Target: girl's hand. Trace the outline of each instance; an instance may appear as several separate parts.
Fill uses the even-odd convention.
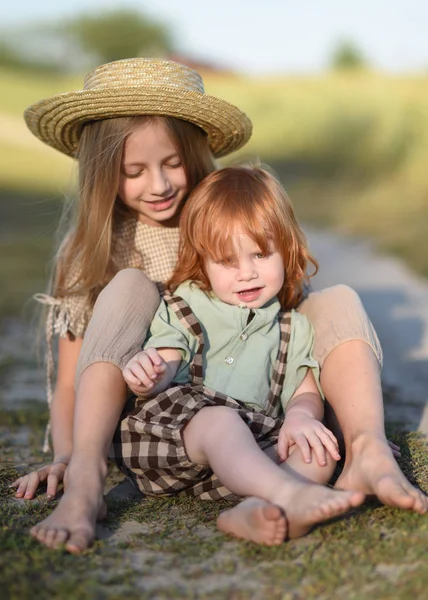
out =
[[[140,352],[129,361],[123,371],[125,381],[131,390],[137,395],[143,396],[148,395],[154,386],[161,381],[165,374],[167,365],[166,363],[155,348],[149,348]]]
[[[313,451],[320,466],[326,466],[326,450],[336,462],[340,457],[337,440],[332,432],[328,429],[319,421],[303,412],[294,411],[286,416],[280,431],[278,441],[278,454],[282,462],[289,457],[289,448],[295,444],[300,450],[306,463],[311,463]]]
[[[16,498],[32,499],[40,485],[46,482],[47,486],[47,497],[50,499],[54,498],[58,490],[58,486],[63,480],[67,466],[67,462],[58,461],[35,470],[24,476],[19,478],[10,485],[11,488],[17,488],[15,495]]]

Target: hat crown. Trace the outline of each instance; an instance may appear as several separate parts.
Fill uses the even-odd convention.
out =
[[[158,59],[133,58],[135,59],[125,59],[108,63],[96,68],[85,77],[84,84],[84,90],[106,89],[130,87],[156,86],[157,88],[174,87],[204,94],[204,87],[202,79],[198,73],[186,66],[176,62]]]

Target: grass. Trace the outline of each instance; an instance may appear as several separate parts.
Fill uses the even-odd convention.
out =
[[[273,548],[267,548],[225,537],[215,530],[215,518],[228,503],[204,502],[182,496],[166,499],[145,499],[129,496],[123,500],[108,494],[109,518],[99,531],[101,538],[84,555],[72,556],[63,551],[49,551],[28,536],[28,528],[48,515],[58,500],[47,502],[43,494],[31,502],[16,501],[7,485],[29,466],[42,462],[40,447],[46,410],[36,402],[27,414],[26,422],[4,410],[1,416],[1,440],[9,436],[7,447],[0,447],[0,543],[2,548],[0,567],[3,594],[10,600],[58,598],[70,600],[134,598],[150,599],[195,598],[238,600],[260,599],[327,600],[344,597],[357,600],[379,599],[416,600],[425,598],[428,575],[426,564],[426,547],[428,540],[428,521],[426,517],[386,507],[370,502],[343,518],[316,529],[307,536]],[[409,478],[424,488],[428,488],[428,450],[423,440],[415,434],[402,432],[391,426],[389,435],[402,446],[401,466]],[[24,442],[17,442],[17,434],[25,427],[34,434]],[[109,485],[117,485],[122,477],[111,468]]]

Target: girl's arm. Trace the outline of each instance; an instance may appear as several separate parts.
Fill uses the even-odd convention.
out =
[[[74,379],[79,353],[83,342],[82,338],[59,338],[57,379],[50,413],[53,448],[53,462],[14,481],[10,487],[17,487],[16,496],[20,498],[32,499],[41,483],[46,482],[48,498],[56,495],[58,484],[62,482],[66,468],[71,456],[73,444],[73,428],[75,393],[74,388]]]
[[[329,452],[334,460],[340,460],[337,440],[333,433],[322,424],[324,409],[323,403],[311,369],[309,369],[304,379],[290,400],[286,407],[284,423],[281,428],[278,440],[278,455],[283,462],[289,455],[289,448],[295,444],[299,447],[306,463],[311,463],[311,449],[322,467],[326,464],[325,451]]]
[[[54,462],[63,462],[68,463],[72,453],[73,445],[73,427],[75,396],[75,376],[78,358],[83,342],[83,338],[72,338],[59,338],[57,378],[51,409],[51,424]]]
[[[148,397],[156,395],[167,389],[173,380],[176,374],[182,359],[182,354],[175,348],[158,348],[148,347],[136,355],[129,361],[123,371],[123,375],[126,383],[137,396]]]

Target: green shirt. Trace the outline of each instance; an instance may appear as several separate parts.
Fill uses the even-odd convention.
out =
[[[205,340],[203,356],[204,385],[209,388],[263,409],[269,394],[271,374],[276,360],[280,341],[280,330],[278,316],[280,309],[279,301],[275,298],[261,308],[254,309],[226,304],[213,295],[204,293],[194,284],[185,281],[174,293],[186,300],[201,325]],[[198,347],[198,340],[181,323],[165,301],[162,301],[154,318],[144,347],[175,348],[182,352],[182,360],[172,384],[184,384],[190,382],[189,365]],[[305,377],[308,367],[312,369],[319,386],[319,365],[311,355],[314,337],[312,326],[305,316],[292,310],[291,333],[288,347],[286,375],[282,391],[281,402],[284,408]],[[249,320],[251,312],[253,317]]]

